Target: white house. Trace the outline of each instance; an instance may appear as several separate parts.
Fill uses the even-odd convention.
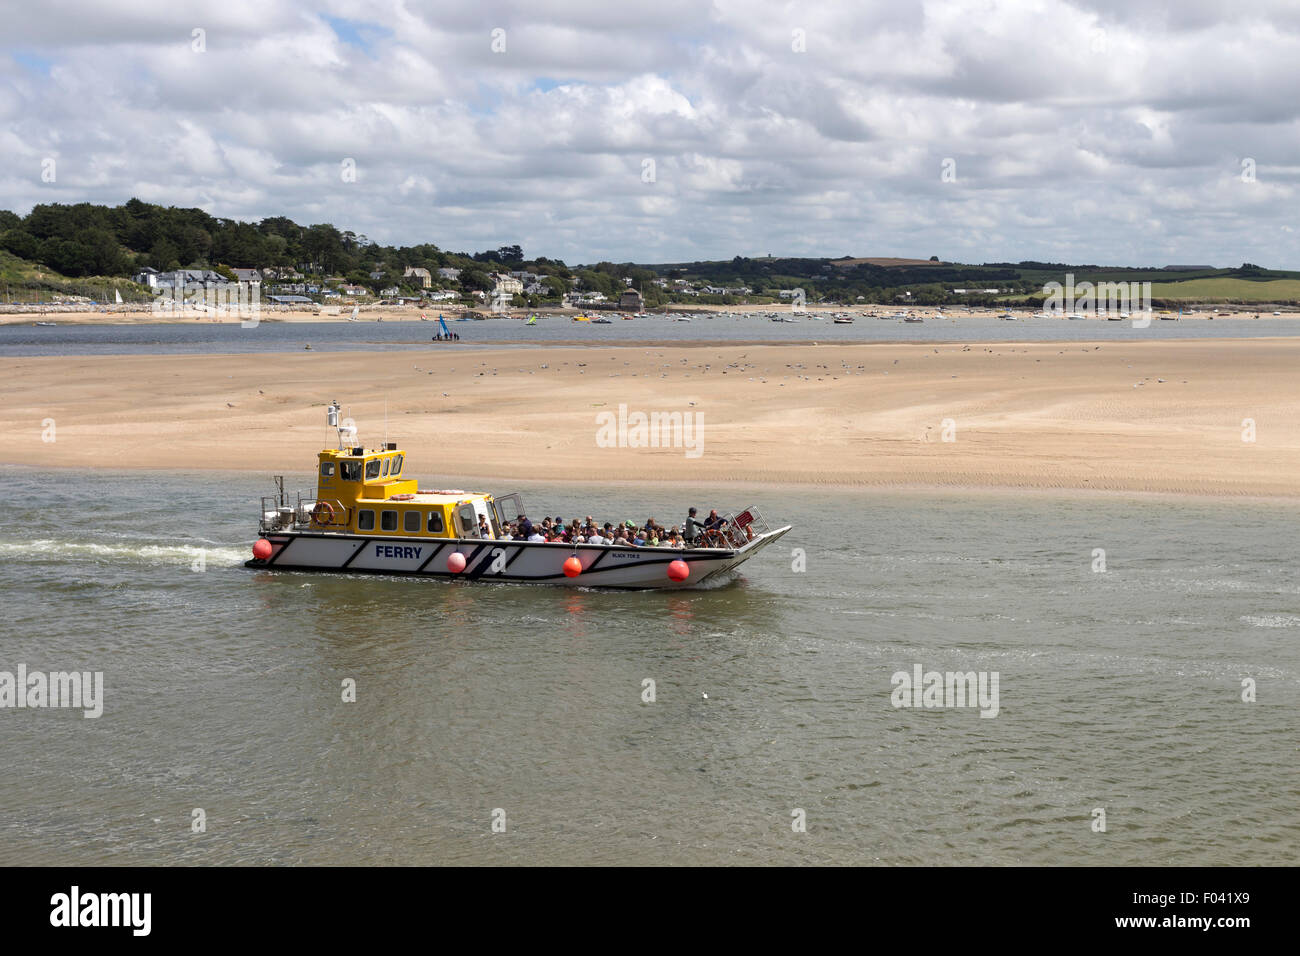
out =
[[[493,290],[493,295],[511,295],[523,292],[523,283],[518,279],[506,274],[495,274],[496,283]]]

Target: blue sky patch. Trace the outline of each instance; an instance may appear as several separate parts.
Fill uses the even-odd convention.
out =
[[[343,43],[357,48],[368,55],[372,54],[372,47],[375,41],[385,39],[393,35],[390,29],[373,24],[345,18],[324,15],[323,18]]]

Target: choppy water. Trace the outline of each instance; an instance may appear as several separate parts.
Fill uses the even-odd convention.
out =
[[[1194,317],[1175,322],[1153,320],[1147,328],[1134,328],[1130,322],[1085,321],[1032,317],[1004,322],[991,315],[962,315],[915,324],[859,317],[853,325],[837,325],[829,318],[817,321],[805,316],[796,323],[776,323],[763,316],[736,317],[719,314],[695,316],[689,324],[659,317],[612,321],[610,325],[577,324],[566,318],[548,318],[529,328],[515,318],[449,323],[462,338],[458,345],[430,342],[438,323],[414,321],[297,323],[265,321],[248,330],[232,324],[66,325],[47,327],[13,324],[0,326],[0,355],[203,354],[301,351],[307,343],[319,351],[367,350],[452,349],[475,345],[509,343],[537,344],[575,341],[613,344],[649,341],[686,344],[703,341],[822,342],[922,342],[1135,341],[1205,338],[1247,338],[1300,335],[1300,319],[1214,320]]]
[[[797,530],[744,568],[744,580],[710,591],[621,593],[249,571],[242,567],[264,478],[212,475],[41,473],[8,467],[0,514],[0,670],[103,670],[105,713],[95,721],[69,711],[0,709],[0,864],[578,862],[623,863],[1146,864],[1295,864],[1300,833],[1296,722],[1300,712],[1300,508],[1290,504],[1098,497],[801,492],[527,489],[550,513],[675,518],[689,505],[759,505]],[[999,715],[985,720],[973,709],[898,710],[890,704],[891,675],[921,663],[926,669],[999,672]],[[191,833],[191,810],[206,810],[207,833]],[[1240,701],[1245,677],[1257,681],[1257,703]],[[358,702],[341,702],[343,679],[356,680]],[[791,832],[793,809],[806,811],[807,833]],[[506,811],[506,833],[491,832],[493,808]],[[1107,833],[1090,829],[1096,807],[1106,808]],[[806,572],[792,571],[792,548],[806,549]],[[642,703],[643,679],[656,681],[656,703]],[[1107,571],[1093,572],[1094,548],[1105,548]]]

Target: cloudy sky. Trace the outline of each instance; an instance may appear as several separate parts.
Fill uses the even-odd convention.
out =
[[[306,8],[290,1],[4,0],[0,18],[0,206],[25,214],[34,203],[140,199],[249,220],[282,214],[304,223],[327,221],[386,243],[434,242],[444,249],[470,251],[518,242],[529,256],[652,262],[754,255],[899,255],[972,262],[1026,259],[1101,263],[1299,266],[1300,4],[1292,0],[1134,2],[1130,0],[971,0],[781,3],[762,0],[418,3],[413,0],[332,0]]]

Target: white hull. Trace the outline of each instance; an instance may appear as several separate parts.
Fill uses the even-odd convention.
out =
[[[740,549],[675,549],[472,539],[438,539],[389,535],[377,536],[308,532],[271,533],[264,536],[274,549],[269,559],[248,561],[247,568],[301,571],[411,575],[435,578],[544,584],[577,587],[644,588],[689,588],[724,575],[791,530],[788,526],[755,537]],[[668,563],[679,559],[686,562],[691,572],[683,582],[672,581],[667,574]],[[569,578],[563,572],[564,561],[576,555],[582,563],[583,573]],[[448,569],[448,557],[457,551],[466,556],[465,570],[455,574]]]

